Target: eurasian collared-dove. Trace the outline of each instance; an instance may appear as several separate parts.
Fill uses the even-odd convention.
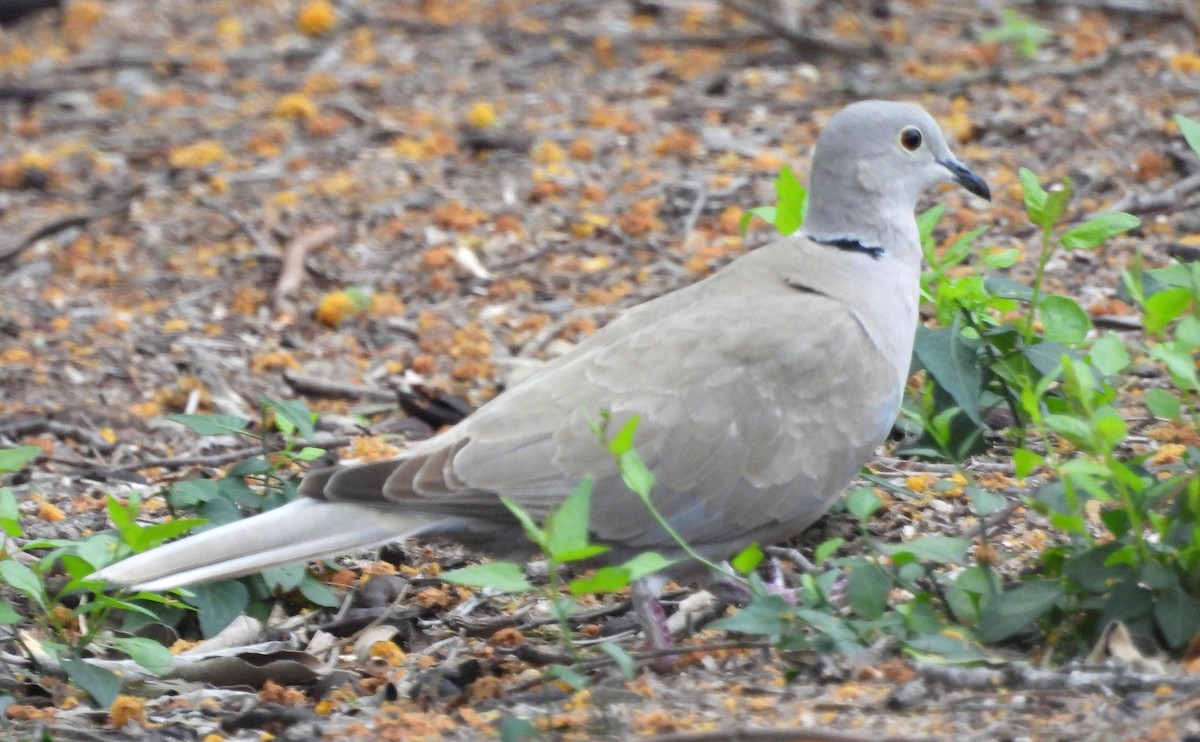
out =
[[[95,578],[157,590],[241,575],[406,537],[447,537],[487,553],[507,555],[531,547],[499,497],[509,497],[539,519],[562,502],[586,473],[595,476],[590,525],[595,541],[613,547],[606,557],[618,562],[647,549],[678,559],[680,550],[623,483],[613,460],[586,421],[610,410],[614,426],[640,414],[635,446],[657,478],[652,502],[686,541],[711,560],[723,560],[753,542],[768,544],[795,536],[820,517],[884,439],[898,413],[914,340],[921,255],[913,209],[923,190],[949,181],[990,199],[988,185],[953,157],[935,120],[915,104],[869,101],[848,106],[833,117],[819,136],[813,160],[807,216],[801,233],[753,250],[703,281],[639,305],[452,427],[391,460],[309,473],[297,500],[275,510],[166,545],[100,570]]]

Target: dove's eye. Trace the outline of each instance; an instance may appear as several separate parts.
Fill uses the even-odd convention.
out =
[[[909,152],[913,152],[920,148],[923,142],[923,136],[921,130],[914,126],[907,126],[899,132],[899,141],[902,147]]]

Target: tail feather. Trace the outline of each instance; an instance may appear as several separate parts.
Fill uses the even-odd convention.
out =
[[[438,516],[389,511],[352,503],[333,503],[302,497],[280,508],[164,545],[109,566],[94,574],[93,578],[145,590],[162,590],[214,580],[232,578],[299,561],[325,557],[402,538],[437,521]]]

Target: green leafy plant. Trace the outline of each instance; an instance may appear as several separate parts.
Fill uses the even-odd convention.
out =
[[[942,661],[969,662],[986,657],[967,624],[978,621],[978,600],[971,596],[972,589],[985,595],[995,587],[995,578],[985,568],[971,567],[954,581],[946,576],[944,568],[963,564],[970,546],[969,539],[941,536],[920,537],[900,544],[880,544],[870,535],[867,524],[883,503],[871,487],[859,487],[847,495],[844,508],[857,520],[866,555],[836,556],[845,544],[840,537],[821,543],[814,550],[813,564],[820,565],[816,572],[801,575],[801,587],[788,598],[777,589],[767,590],[755,573],[747,575],[754,592],[750,604],[740,612],[713,624],[714,628],[767,638],[778,647],[789,651],[854,652],[887,636],[899,640],[907,651],[916,655],[937,655]],[[995,503],[986,492],[978,489],[980,510]],[[892,598],[897,592],[906,596],[897,603]]]
[[[630,586],[632,582],[669,566],[669,560],[654,552],[643,552],[619,565],[599,567],[591,576],[574,578],[563,585],[559,569],[565,565],[584,563],[609,551],[609,547],[592,543],[587,529],[594,478],[584,478],[568,498],[556,509],[547,515],[543,524],[539,526],[528,513],[516,503],[506,498],[501,500],[521,525],[526,537],[538,546],[548,560],[548,580],[545,586],[537,586],[527,580],[521,565],[511,562],[496,561],[471,566],[445,573],[441,577],[452,583],[489,588],[502,593],[537,593],[547,601],[560,629],[559,637],[566,649],[578,663],[582,658],[573,639],[570,616],[580,608],[574,598],[586,594],[617,592]],[[648,494],[653,485],[653,476],[632,450],[632,441],[638,418],[634,418],[610,441],[605,441],[602,428],[596,430],[617,460],[628,485]],[[561,665],[550,665],[548,676],[562,679],[577,690],[588,686],[587,678],[573,668]],[[633,662],[619,645],[606,642],[598,646],[632,677]]]
[[[128,656],[151,672],[161,672],[170,664],[170,651],[153,641],[126,635],[148,621],[174,625],[194,614],[204,635],[212,636],[244,611],[266,615],[270,596],[294,592],[313,603],[330,607],[338,603],[332,590],[309,573],[303,564],[269,570],[261,575],[200,586],[168,596],[147,592],[116,596],[105,593],[109,585],[91,578],[92,573],[130,554],[143,552],[208,523],[221,523],[282,504],[295,495],[295,478],[285,475],[290,465],[319,457],[325,451],[303,444],[312,437],[315,417],[301,402],[264,399],[258,433],[249,419],[217,415],[179,415],[174,418],[198,434],[243,436],[262,443],[262,453],[234,465],[220,480],[193,479],[175,483],[163,491],[173,519],[149,525],[137,523],[142,501],[135,492],[125,504],[109,496],[106,513],[116,529],[77,540],[27,539],[12,489],[0,487],[0,529],[18,546],[0,558],[0,584],[18,593],[24,602],[24,617],[8,604],[0,603],[0,626],[29,620],[42,636],[38,649],[51,657],[74,682],[107,707],[120,689],[120,678],[91,660],[93,656],[114,651]],[[36,446],[0,451],[0,473],[21,468],[40,451]],[[117,615],[122,618],[122,636],[109,631]],[[279,451],[270,448],[277,436],[283,440]],[[30,658],[42,656],[30,648]]]
[[[295,498],[299,480],[294,471],[295,465],[307,463],[325,454],[324,449],[305,444],[314,437],[316,417],[300,400],[275,400],[263,398],[258,426],[249,419],[223,415],[174,415],[170,418],[202,436],[234,436],[257,442],[261,452],[232,465],[221,479],[190,479],[174,483],[165,490],[167,506],[174,517],[184,513],[198,515],[210,526],[217,526],[278,507]],[[203,636],[212,636],[243,612],[260,617],[266,616],[273,596],[293,594],[316,605],[335,606],[338,602],[335,592],[309,572],[303,563],[271,568],[257,575],[194,586],[180,593],[182,602],[194,609]],[[157,613],[157,619],[172,625],[184,615],[176,610]],[[142,551],[123,539],[130,552]],[[137,616],[128,618],[136,626]]]
[[[942,253],[935,250],[930,236],[940,214],[936,207],[919,219],[925,256],[931,267],[921,282],[926,296],[933,304],[942,327],[918,327],[915,349],[916,366],[927,371],[926,387],[907,413],[924,427],[925,437],[908,452],[957,462],[981,448],[987,427],[983,414],[999,405],[1008,408],[1012,429],[1020,439],[1041,403],[1059,395],[1060,358],[1064,353],[1076,357],[1087,345],[1092,326],[1089,316],[1072,298],[1044,291],[1046,265],[1061,251],[1092,249],[1141,223],[1135,216],[1118,212],[1106,213],[1069,228],[1059,226],[1071,197],[1070,179],[1064,178],[1055,188],[1045,191],[1031,171],[1021,168],[1020,175],[1028,220],[1039,229],[1041,237],[1034,277],[1030,285],[973,271],[954,279],[948,277],[948,269],[962,262],[962,256],[977,250],[972,246],[982,232],[970,231]],[[1006,268],[1016,257],[1011,251],[982,251],[982,269]]]
[[[1119,338],[1109,333],[1092,342],[1081,356],[1063,354],[1047,378],[1061,379],[1060,394],[1051,399],[1033,392],[1021,400],[1044,445],[1043,450],[1019,449],[1013,453],[1017,476],[1024,476],[1040,467],[1054,475],[1038,490],[1032,502],[1066,538],[1039,555],[1039,575],[1027,577],[1015,591],[1025,599],[1009,602],[1010,620],[992,625],[993,638],[1001,639],[1029,629],[1037,621],[1063,639],[1091,636],[1112,620],[1122,620],[1134,633],[1157,638],[1169,648],[1179,650],[1200,632],[1200,547],[1195,536],[1200,530],[1200,453],[1194,445],[1170,444],[1157,455],[1138,451],[1130,442],[1130,431],[1118,408],[1118,386],[1127,383],[1125,374],[1134,362]],[[1134,352],[1163,368],[1169,386],[1149,388],[1142,399],[1149,414],[1180,430],[1184,439],[1200,434],[1196,405],[1199,388],[1194,359],[1200,350],[1200,263],[1184,263],[1145,271],[1137,260],[1123,275],[1123,288],[1142,310],[1149,345]],[[1062,235],[1064,245],[1082,240],[1084,247],[1123,225],[1110,217],[1087,230]],[[1184,117],[1176,118],[1190,146],[1200,156],[1200,124]]]
[[[980,39],[986,42],[998,42],[1008,44],[1020,55],[1029,58],[1035,57],[1045,43],[1053,38],[1053,33],[1048,29],[1021,15],[1011,8],[1005,8],[1000,25],[982,32]]]
[[[143,603],[165,602],[163,597],[144,592],[124,599],[102,594],[102,584],[88,578],[94,570],[111,562],[111,537],[94,536],[81,542],[57,539],[27,539],[15,496],[8,486],[0,489],[0,526],[10,547],[0,557],[0,585],[19,597],[20,603],[0,601],[0,625],[11,627],[26,620],[37,630],[35,635],[10,635],[36,665],[43,656],[107,708],[120,690],[120,680],[113,672],[90,661],[87,654],[97,649],[115,651],[128,656],[151,673],[160,673],[171,663],[169,650],[152,640],[130,636],[112,636],[106,632],[109,617],[116,611],[148,613]],[[0,474],[20,470],[41,451],[37,446],[0,450]],[[165,539],[191,527],[195,522],[178,521],[148,528],[141,536],[149,541]],[[120,505],[109,499],[110,513],[121,509]],[[29,643],[37,642],[36,651]]]

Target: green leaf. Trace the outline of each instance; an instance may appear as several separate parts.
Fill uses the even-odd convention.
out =
[[[280,419],[285,420],[295,428],[303,439],[311,439],[314,434],[314,420],[315,416],[301,400],[273,400],[262,396],[259,401],[264,407],[274,410],[276,414],[276,424],[278,428]],[[280,427],[280,430],[286,434],[290,432]]]
[[[526,511],[516,502],[505,497],[500,497],[501,501],[522,526],[527,537],[541,548],[548,550],[547,543],[547,537],[543,530],[537,525]]]
[[[1195,636],[1200,633],[1200,601],[1180,590],[1159,593],[1153,604],[1155,621],[1171,649],[1178,649],[1186,645]]]
[[[630,571],[631,580],[637,580],[662,570],[676,563],[655,552],[642,552],[626,561],[622,566]]]
[[[119,599],[96,591],[93,598],[95,603],[109,608],[143,616],[153,621],[162,621],[161,616],[140,603],[133,602],[133,600],[165,604],[163,596],[142,592],[132,596],[127,600]],[[86,611],[87,607],[81,606],[76,612]],[[183,608],[177,609],[182,612]]]
[[[797,179],[791,169],[785,166],[781,170],[775,182],[775,187],[778,201],[777,206],[775,224],[777,231],[784,235],[791,235],[801,227],[804,219],[807,201],[807,191]]]
[[[567,683],[571,688],[577,691],[587,688],[590,684],[588,678],[584,675],[568,667],[558,664],[553,664],[548,666],[545,672],[546,679],[560,679]]]
[[[1179,352],[1163,343],[1150,348],[1150,355],[1164,364],[1173,383],[1176,387],[1184,391],[1192,391],[1198,388],[1195,365],[1190,353]]]
[[[1170,287],[1159,291],[1147,298],[1143,306],[1144,310],[1144,325],[1147,333],[1153,335],[1160,335],[1167,326],[1186,312],[1191,307],[1193,298],[1191,289],[1182,287]]]
[[[1020,258],[1021,254],[1018,249],[1012,249],[993,251],[989,250],[982,253],[980,257],[985,266],[992,269],[1004,269],[1013,266]],[[986,228],[977,228],[976,232]]]
[[[6,602],[0,602],[0,625],[7,625],[21,622],[27,620],[22,615],[16,612],[12,605]]]
[[[634,439],[640,420],[640,415],[633,415],[607,443],[608,449],[610,453],[614,458],[618,458],[628,452],[634,450]]]
[[[1111,586],[1121,581],[1132,578],[1135,572],[1128,564],[1108,564],[1109,558],[1121,548],[1121,544],[1114,541],[1076,553],[1064,563],[1063,574],[1080,589],[1091,593],[1100,594],[1107,592]]]
[[[612,593],[617,592],[629,586],[633,580],[630,569],[623,566],[608,566],[597,569],[592,576],[576,578],[569,583],[568,587],[571,594],[577,596],[600,593]]]
[[[18,471],[43,452],[39,446],[32,445],[14,448],[0,449],[0,473],[6,473]]]
[[[1002,24],[986,30],[979,37],[986,42],[998,41],[1010,44],[1018,54],[1031,58],[1035,56],[1043,44],[1053,38],[1053,32],[1042,26],[1022,16],[1011,8],[1004,8]]]
[[[312,574],[308,574],[298,587],[299,592],[310,602],[316,605],[329,608],[338,607],[342,602],[337,593],[328,585],[315,578]]]
[[[173,483],[168,490],[168,497],[172,506],[176,508],[191,509],[200,504],[206,502],[220,494],[220,485],[218,481],[207,479],[186,479]]]
[[[560,563],[568,563],[572,562],[583,561],[607,552],[611,550],[611,547],[597,544],[589,544],[578,548],[556,552],[552,558],[552,561]]]
[[[1177,114],[1173,117],[1190,148],[1200,157],[1200,121],[1195,120],[1181,114]]]
[[[477,587],[486,587],[505,593],[523,593],[533,588],[525,578],[523,570],[519,565],[508,562],[489,562],[481,564],[469,566],[441,574],[440,578],[448,582]]]
[[[791,608],[780,595],[755,595],[749,604],[732,616],[718,620],[711,625],[714,629],[750,635],[778,637],[787,629]]]
[[[634,680],[636,676],[636,666],[632,657],[619,645],[614,642],[603,642],[598,645],[599,649],[613,659],[618,669],[626,680]]]
[[[827,540],[819,544],[814,550],[814,558],[813,560],[815,564],[822,564],[829,560],[845,542],[844,538],[836,537]]]
[[[928,561],[944,564],[953,564],[962,562],[970,545],[969,539],[946,536],[934,535],[914,538],[900,543],[879,545],[882,553],[890,555],[905,553],[911,554],[919,560]]]
[[[193,594],[184,601],[197,609],[202,635],[207,638],[214,636],[244,612],[249,602],[249,593],[245,585],[235,580],[227,580],[218,582],[202,584],[187,588]]]
[[[1045,415],[1045,422],[1050,429],[1077,447],[1089,451],[1093,443],[1091,428],[1086,421],[1068,415],[1058,414]]]
[[[952,328],[933,329],[918,325],[915,343],[915,355],[920,363],[963,411],[977,426],[984,427],[979,411],[982,382],[982,369],[977,357],[976,343],[965,339],[956,325]]]
[[[0,529],[7,535],[13,537],[20,537],[24,535],[24,530],[21,526],[19,509],[14,495],[10,488],[2,487],[0,491]]]
[[[76,549],[76,555],[90,565],[92,569],[99,569],[112,563],[120,542],[114,533],[98,533],[78,542]]]
[[[240,461],[230,468],[226,474],[226,480],[222,480],[222,484],[230,478],[239,479],[240,477],[269,473],[272,469],[271,464],[262,456],[255,456]]]
[[[846,498],[846,509],[858,520],[864,522],[870,519],[875,512],[880,508],[883,503],[870,487],[857,487]]]
[[[529,720],[521,717],[506,715],[500,721],[498,730],[500,742],[521,742],[525,740],[537,740],[541,736],[536,726]]]
[[[1117,412],[1110,405],[1104,405],[1093,412],[1091,419],[1091,425],[1095,433],[1106,447],[1113,448],[1124,440],[1128,432],[1125,422]]]
[[[1044,457],[1030,450],[1022,448],[1015,449],[1012,456],[1014,467],[1014,476],[1019,479],[1024,479],[1037,468],[1045,463]]]
[[[1088,355],[1093,365],[1105,376],[1112,376],[1127,368],[1131,363],[1129,355],[1123,342],[1117,334],[1110,331],[1097,340],[1093,345]]]
[[[989,600],[982,611],[978,632],[980,640],[991,643],[1002,641],[1026,629],[1052,608],[1063,595],[1062,586],[1057,582],[1048,579],[1028,582],[1013,590],[1007,591]]]
[[[957,239],[947,248],[943,257],[943,266],[950,261],[957,265],[975,250],[975,243],[987,230],[988,226],[981,226],[966,232]],[[1013,264],[1019,257],[1020,253],[1016,248],[1001,252],[990,250],[984,251],[980,256],[984,263],[990,267],[1007,267]],[[1011,260],[1006,261],[1004,255],[1011,255]]]
[[[71,682],[88,693],[102,709],[109,709],[119,694],[121,687],[121,681],[113,672],[83,660],[71,658],[62,658],[61,665]]]
[[[1173,342],[1182,351],[1194,353],[1200,349],[1200,319],[1192,314],[1187,314],[1181,318],[1174,329]]]
[[[1041,186],[1036,175],[1029,169],[1023,167],[1018,170],[1019,180],[1022,186],[1024,200],[1027,216],[1033,224],[1044,227],[1043,221],[1044,209],[1048,194]]]
[[[1138,217],[1122,212],[1107,212],[1091,219],[1069,230],[1061,236],[1060,242],[1067,250],[1080,249],[1089,249],[1099,245],[1112,237],[1140,226],[1141,221]]]
[[[586,475],[556,510],[547,517],[545,525],[547,556],[556,561],[566,561],[563,557],[566,553],[583,549],[589,545],[588,529],[590,506],[590,498],[594,484],[594,477]]]
[[[952,261],[941,262],[934,249],[935,244],[932,238],[933,233],[944,212],[945,207],[941,204],[936,204],[916,217],[918,233],[928,261],[931,265],[944,266]]]
[[[964,637],[935,634],[927,634],[904,642],[905,651],[923,660],[955,664],[976,663],[988,659],[988,655],[979,647]]]
[[[1027,302],[1033,299],[1033,291],[1030,286],[1013,280],[995,276],[987,276],[984,283],[986,289],[993,297],[1004,299],[1013,299]]]
[[[1039,308],[1044,331],[1044,341],[1061,343],[1068,346],[1076,346],[1083,342],[1091,328],[1091,321],[1086,312],[1071,298],[1052,294],[1042,297]]]
[[[60,561],[63,570],[71,579],[68,585],[72,588],[78,585],[84,581],[95,571],[95,567],[76,554],[68,553],[61,553]]]
[[[273,592],[278,591],[286,593],[296,589],[305,578],[308,573],[306,564],[301,562],[265,569],[261,574],[268,588]]]
[[[238,434],[244,433],[252,421],[246,419],[232,416],[212,414],[175,414],[167,416],[169,419],[182,424],[197,434],[203,436]]]
[[[625,485],[641,497],[648,501],[655,483],[655,478],[636,451],[631,450],[621,454],[618,463]]]
[[[1072,190],[1069,178],[1064,177],[1061,183],[1055,184],[1048,190],[1047,197],[1042,209],[1042,227],[1047,228],[1058,222],[1062,216],[1070,199]]]
[[[1000,510],[1005,506],[1007,501],[1004,496],[989,491],[978,487],[972,487],[968,490],[970,497],[972,510],[978,517],[985,517]]]
[[[742,574],[748,574],[756,569],[757,566],[761,563],[765,556],[763,552],[757,543],[752,543],[731,559],[730,564],[736,571]]]
[[[139,548],[135,551],[142,551],[158,545],[167,540],[189,532],[198,526],[207,523],[206,519],[200,518],[188,518],[184,519],[170,520],[142,527],[138,527],[140,535],[138,541]]]
[[[1144,400],[1145,407],[1153,416],[1178,422],[1181,418],[1181,401],[1177,396],[1164,389],[1154,388],[1145,391]]]
[[[0,583],[6,584],[36,602],[43,611],[49,610],[49,604],[48,597],[40,577],[29,567],[10,558],[0,560]]]
[[[292,458],[299,461],[311,461],[317,459],[326,454],[326,449],[310,446],[306,446],[291,455]]]
[[[846,594],[849,605],[857,614],[870,620],[878,619],[887,608],[888,595],[892,586],[892,581],[887,572],[878,565],[863,559],[855,559],[850,568],[849,581]]]
[[[777,211],[775,207],[771,206],[760,206],[748,210],[743,213],[739,223],[739,232],[743,237],[747,232],[750,224],[754,217],[758,217],[774,227],[777,219]]]
[[[171,667],[173,656],[168,648],[151,639],[135,637],[113,638],[113,643],[138,664],[155,675],[161,675]]]

